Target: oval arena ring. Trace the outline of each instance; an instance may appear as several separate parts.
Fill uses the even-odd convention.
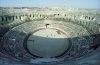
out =
[[[71,48],[71,44],[69,40],[66,38],[70,35],[66,32],[55,28],[41,28],[36,30],[32,33],[31,34],[28,38],[27,41],[27,49],[30,53],[30,54],[40,57],[57,57],[61,56]]]

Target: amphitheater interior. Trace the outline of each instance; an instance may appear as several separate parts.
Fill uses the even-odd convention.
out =
[[[14,8],[8,7],[0,7],[0,65],[99,65],[100,63],[100,56],[99,58],[100,52],[100,13],[98,9],[87,9],[69,8],[39,8],[35,7],[31,8],[25,7],[12,7]]]

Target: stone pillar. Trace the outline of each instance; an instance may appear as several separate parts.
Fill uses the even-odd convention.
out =
[[[8,17],[5,17],[5,21],[8,21]]]
[[[21,20],[21,15],[19,15],[19,20]]]
[[[14,20],[16,20],[16,16],[14,16]]]
[[[24,18],[23,14],[22,16],[21,14],[21,20],[25,19]]]

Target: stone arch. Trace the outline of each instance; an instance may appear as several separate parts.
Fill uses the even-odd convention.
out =
[[[43,15],[39,14],[40,17],[43,17],[41,16]]]
[[[5,17],[1,17],[2,21],[5,21]]]
[[[14,21],[14,16],[12,16],[12,20]]]
[[[85,16],[85,19],[88,19],[88,16]]]
[[[91,20],[91,17],[88,17],[89,20]]]
[[[34,19],[34,15],[33,13],[33,17]]]
[[[33,16],[31,15],[30,13],[29,17]]]

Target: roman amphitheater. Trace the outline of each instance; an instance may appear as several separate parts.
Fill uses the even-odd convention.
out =
[[[94,55],[100,54],[100,12],[99,13],[100,10],[92,9],[87,9],[69,8],[36,8],[38,7],[30,8],[24,7],[20,8],[16,7],[12,8],[6,8],[0,7],[0,65],[32,65],[30,64],[35,65],[33,64],[40,65],[91,65],[91,64],[88,63],[92,61],[92,59],[95,59],[92,65],[95,65],[100,64],[100,58],[96,59],[94,57]],[[86,61],[89,60],[91,61]]]

